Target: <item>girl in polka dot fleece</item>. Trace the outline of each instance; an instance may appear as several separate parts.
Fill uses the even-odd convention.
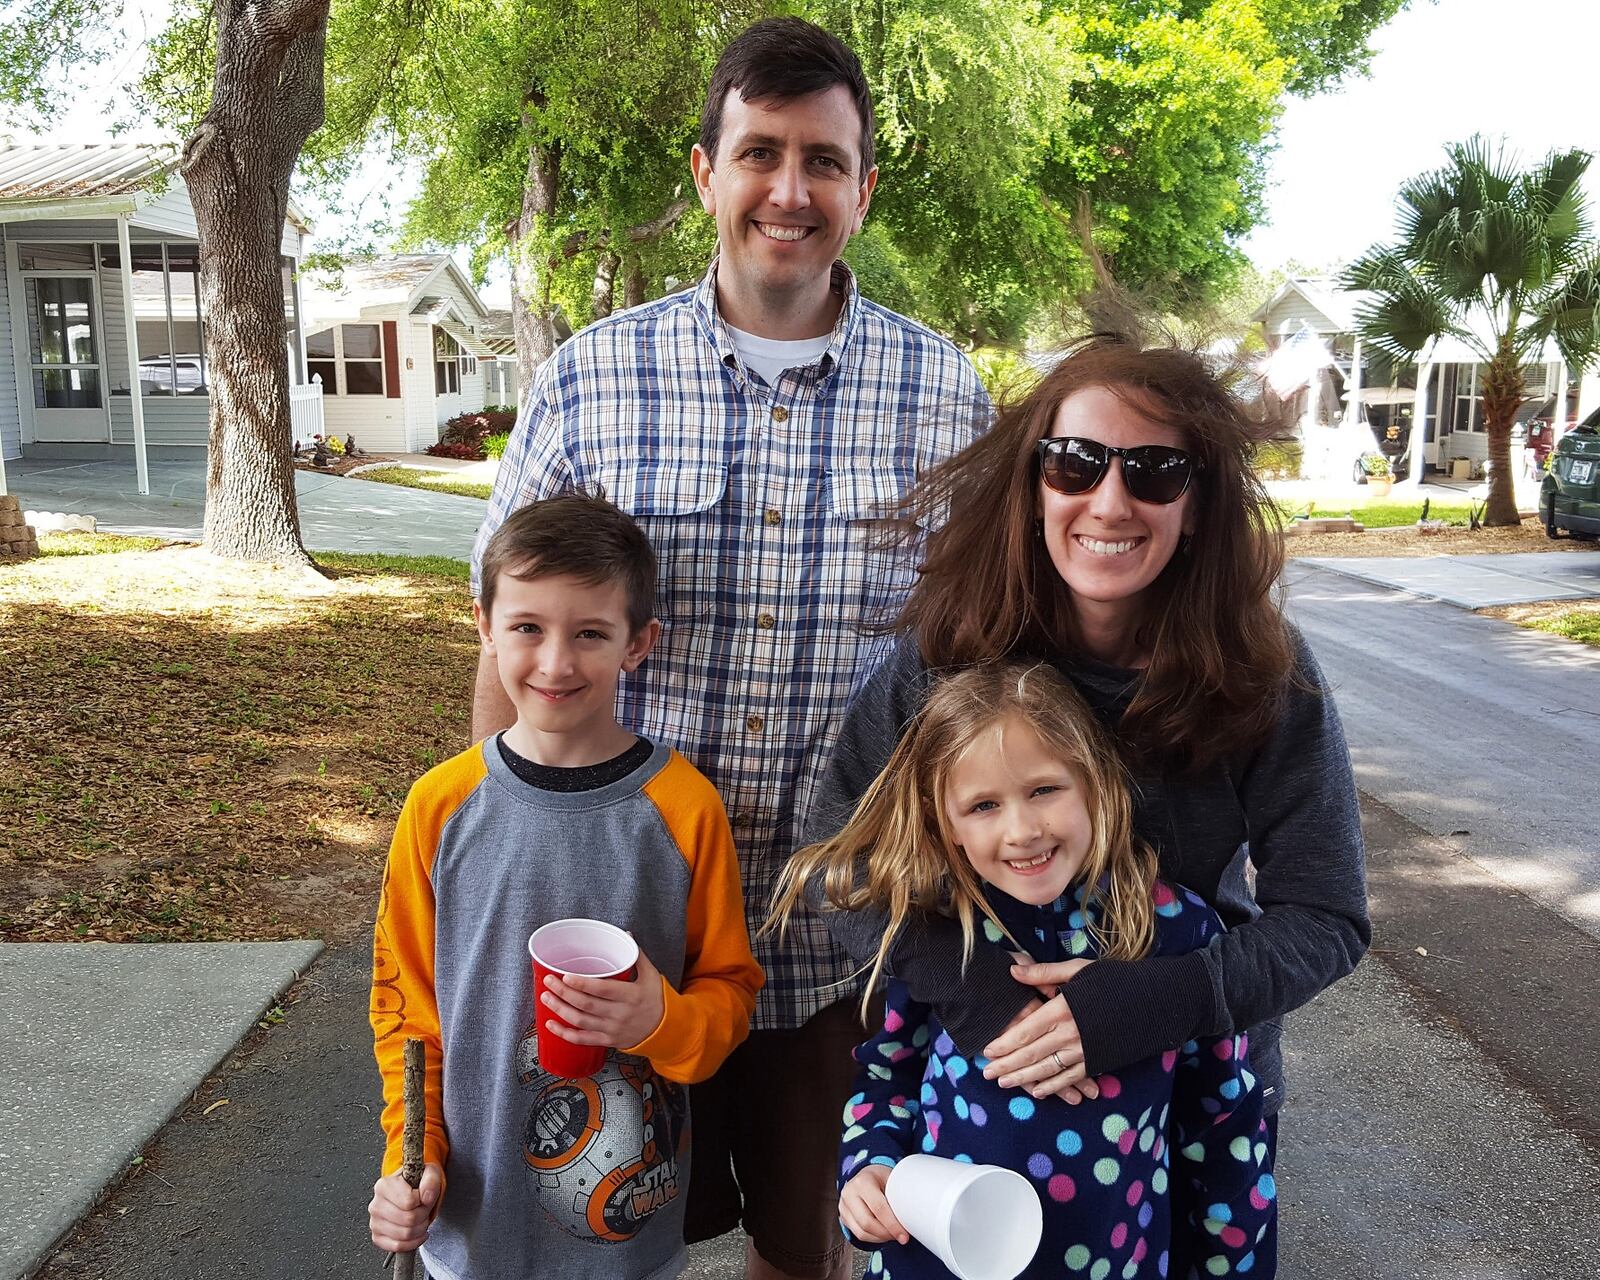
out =
[[[962,1057],[931,1011],[891,978],[880,1031],[856,1050],[857,1090],[844,1108],[840,1219],[855,1242],[874,1248],[868,1274],[898,1280],[947,1275],[943,1265],[896,1221],[883,1190],[900,1157],[919,1152],[1015,1169],[1032,1179],[1044,1206],[1043,1242],[1023,1276],[1135,1280],[1241,1275],[1264,1280],[1274,1272],[1273,1250],[1254,1251],[1275,1224],[1276,1204],[1260,1087],[1249,1067],[1244,1036],[1202,1040],[1087,1082],[1075,1098],[1037,1097],[983,1077],[987,1059]],[[912,911],[942,911],[959,919],[969,948],[999,945],[1041,961],[1175,955],[1206,947],[1223,929],[1215,913],[1194,894],[1156,880],[1154,854],[1133,839],[1127,786],[1094,716],[1053,668],[1010,663],[971,668],[941,680],[842,833],[795,856],[780,885],[774,920],[782,927],[812,876],[821,874],[834,907],[885,910],[891,922],[871,972],[875,989],[896,932]],[[863,853],[870,871],[862,880],[853,871]]]

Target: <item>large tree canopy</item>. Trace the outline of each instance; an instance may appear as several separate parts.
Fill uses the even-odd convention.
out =
[[[867,231],[849,255],[873,293],[975,344],[1017,342],[1048,306],[1091,285],[1082,238],[1088,228],[1119,281],[1154,304],[1182,311],[1229,281],[1241,262],[1232,245],[1261,216],[1264,170],[1284,95],[1314,93],[1367,64],[1371,34],[1408,0],[949,0],[793,0],[783,7],[838,31],[862,56],[878,107],[881,179]],[[713,239],[688,182],[687,157],[709,68],[733,31],[774,6],[742,0],[334,0],[328,35],[328,123],[310,145],[307,177],[330,191],[342,186],[356,157],[376,146],[423,170],[422,194],[404,214],[403,241],[467,249],[478,267],[508,255],[519,295],[541,326],[558,304],[577,323],[608,307],[614,280],[632,301],[699,272]],[[200,116],[210,73],[210,5],[185,0],[157,46],[145,92],[151,113],[182,128]],[[529,333],[536,347],[550,342],[548,331]]]

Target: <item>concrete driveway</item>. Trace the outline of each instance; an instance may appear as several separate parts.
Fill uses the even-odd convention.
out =
[[[308,549],[468,558],[487,504],[479,500],[297,470],[296,487],[303,538]],[[26,510],[93,515],[101,531],[195,540],[203,533],[205,461],[152,461],[149,466],[150,495],[138,495],[131,463],[120,461],[76,462],[46,459],[26,459],[6,463],[7,486]]]

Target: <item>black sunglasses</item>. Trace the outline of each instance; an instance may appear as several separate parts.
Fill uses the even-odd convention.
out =
[[[1049,437],[1036,443],[1043,481],[1056,492],[1073,495],[1091,492],[1106,474],[1113,456],[1121,460],[1123,482],[1130,496],[1142,502],[1163,505],[1173,503],[1185,493],[1199,465],[1186,450],[1162,445],[1145,445],[1126,448],[1112,447],[1091,439],[1076,437]]]

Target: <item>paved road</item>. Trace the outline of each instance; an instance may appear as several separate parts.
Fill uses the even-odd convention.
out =
[[[1280,1167],[1285,1209],[1284,1275],[1299,1280],[1531,1280],[1600,1272],[1600,1108],[1592,1082],[1600,1031],[1590,1005],[1600,986],[1600,873],[1592,863],[1600,824],[1586,770],[1597,763],[1600,662],[1588,650],[1302,566],[1292,569],[1294,610],[1337,687],[1363,789],[1376,931],[1373,955],[1358,973],[1290,1022],[1287,1044],[1291,1077]],[[140,1166],[44,1267],[42,1280],[94,1280],[133,1273],[201,1278],[247,1275],[378,1276],[362,1220],[376,1147],[376,1083],[364,1021],[365,948],[332,950],[299,989],[286,1021],[249,1041],[152,1145]],[[738,1250],[732,1241],[696,1253],[695,1280],[737,1275]],[[1561,754],[1559,769],[1526,759],[1528,742]],[[1493,741],[1518,748],[1506,762],[1484,749]]]
[[[1439,601],[1416,598],[1293,561],[1288,572],[1292,615],[1303,629],[1332,684],[1348,731],[1359,788],[1455,846],[1485,868],[1600,940],[1600,650],[1470,613]]]

